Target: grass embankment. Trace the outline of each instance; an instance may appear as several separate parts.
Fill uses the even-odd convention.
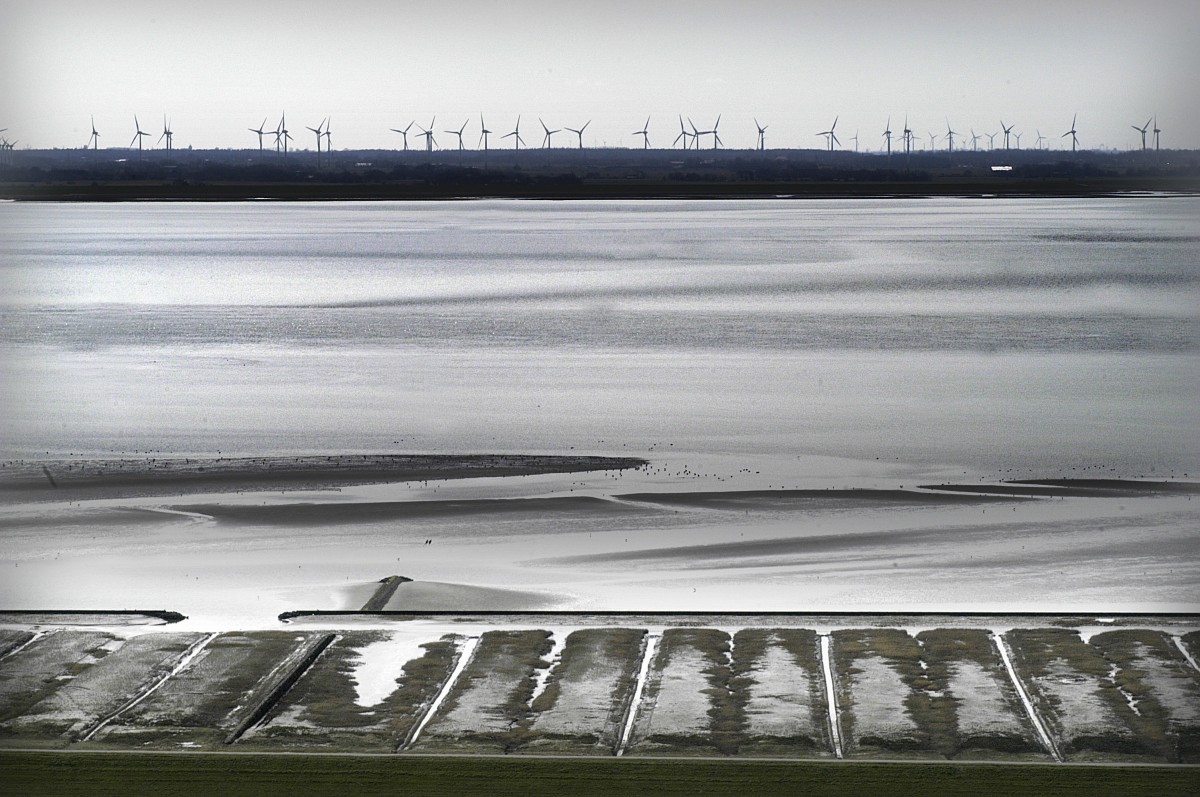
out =
[[[545,689],[531,703],[532,715],[521,724],[525,740],[521,752],[581,755],[611,755],[615,753],[623,729],[622,722],[631,705],[646,632],[642,629],[604,628],[587,628],[571,632],[565,639],[558,663],[549,674]]]
[[[1200,763],[1200,724],[1195,721],[1194,706],[1200,704],[1200,675],[1186,661],[1174,644],[1159,631],[1129,629],[1098,634],[1089,641],[1117,670],[1114,675],[1114,684],[1136,704],[1137,710],[1129,720],[1147,746],[1156,749],[1161,756],[1172,762]]]
[[[345,632],[296,683],[267,716],[264,723],[242,738],[237,747],[256,749],[268,748],[374,752],[391,752],[407,740],[418,718],[432,701],[451,672],[455,654],[454,636],[447,636],[420,646],[425,650],[421,657],[403,663],[403,673],[397,673],[396,687],[379,705],[359,706],[353,677],[361,648],[387,638],[382,632]]]
[[[928,797],[932,795],[1010,797],[1033,795],[1049,797],[1104,797],[1137,794],[1188,797],[1200,791],[1200,770],[1189,768],[1088,767],[1049,765],[936,764],[893,763],[583,758],[569,759],[380,756],[376,757],[122,753],[84,754],[1,752],[0,773],[5,793],[56,797],[126,795],[175,797],[210,795],[266,797],[303,795],[473,795],[536,797],[645,794],[666,795],[803,795],[835,797],[870,794]]]
[[[900,629],[835,631],[834,655],[842,701],[841,721],[848,754],[872,757],[957,757],[969,751],[970,759],[1040,756],[1041,752],[986,631],[978,629],[942,629],[922,632],[916,639]],[[879,692],[879,685],[860,681],[868,659],[877,658],[896,673],[907,692],[896,696],[902,703],[904,715],[913,722],[911,726],[871,727],[870,722],[881,709],[871,702],[891,697]],[[967,689],[959,670],[972,663],[1000,694],[997,703],[986,706],[968,706],[966,693],[955,695],[955,688]],[[970,717],[967,712],[983,710],[987,714]]]
[[[729,664],[730,637],[727,632],[711,629],[671,628],[665,631],[652,664],[644,694],[644,702],[635,724],[628,752],[634,755],[729,755],[735,753],[745,731],[744,690],[734,690],[735,680]]]
[[[737,742],[736,754],[745,756],[790,757],[832,756],[832,745],[828,732],[828,715],[817,633],[807,629],[756,629],[742,629],[735,634],[732,661],[731,692],[744,717],[744,730]],[[787,663],[771,660],[772,647],[782,652]],[[761,718],[752,715],[760,713],[767,715]]]
[[[1007,633],[1017,672],[1026,685],[1037,711],[1046,722],[1062,753],[1069,760],[1163,760],[1162,740],[1144,736],[1136,714],[1119,688],[1112,665],[1097,648],[1084,642],[1076,631],[1065,629],[1017,629]]]
[[[113,635],[99,631],[59,632],[45,635],[5,661],[3,670],[0,670],[0,744],[12,744],[16,735],[12,722],[27,714],[44,699],[48,698],[110,654],[109,647],[117,641]],[[25,741],[18,741],[17,745],[24,745]]]
[[[282,677],[286,678],[296,657],[303,657],[307,648],[319,635],[311,633],[261,631],[224,633],[213,640],[188,668],[174,676],[148,698],[117,717],[94,738],[94,743],[165,748],[185,744],[217,747],[224,744],[230,735],[245,729],[247,719],[261,708]]]
[[[529,741],[527,726],[532,713],[530,705],[536,685],[536,671],[550,666],[545,657],[551,650],[550,632],[542,630],[490,631],[483,634],[474,655],[450,690],[438,713],[414,745],[415,750],[426,752],[504,753],[512,752]]]

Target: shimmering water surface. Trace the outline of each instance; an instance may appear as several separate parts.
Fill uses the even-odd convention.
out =
[[[1111,199],[938,199],[837,201],[334,203],[7,205],[0,208],[3,227],[4,451],[9,457],[139,451],[254,453],[363,450],[643,450],[657,443],[703,452],[814,455],[934,463],[977,470],[1103,466],[1128,474],[1184,470],[1195,461],[1200,324],[1200,200],[1138,197]]]

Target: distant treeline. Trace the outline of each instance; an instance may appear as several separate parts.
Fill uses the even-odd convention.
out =
[[[1200,151],[1180,151],[1111,153],[1008,150],[877,154],[804,150],[663,150],[579,149],[461,151],[337,151],[320,155],[307,151],[210,150],[138,151],[114,149],[20,151],[0,172],[0,197],[18,199],[66,199],[175,198],[226,199],[262,196],[280,198],[424,198],[466,196],[629,197],[648,196],[734,196],[768,194],[1086,194],[1128,191],[1195,191],[1200,188]]]

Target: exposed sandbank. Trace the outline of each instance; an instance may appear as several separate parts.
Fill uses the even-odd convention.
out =
[[[305,490],[350,485],[629,469],[646,465],[645,459],[578,455],[440,454],[345,454],[327,456],[93,459],[42,461],[17,460],[0,463],[0,493],[14,499],[32,500],[150,496],[211,491]]]
[[[1158,482],[1112,479],[1049,479],[1045,480],[1017,480],[996,484],[960,484],[920,485],[922,490],[1020,497],[1122,497],[1134,495],[1171,494],[1200,494],[1200,484],[1191,482]]]
[[[257,506],[247,505],[202,504],[172,506],[174,510],[205,515],[221,522],[265,526],[324,526],[432,518],[509,515],[526,513],[540,516],[570,512],[636,514],[640,509],[602,498],[582,496],[563,497],[393,501],[388,502],[306,503],[274,504]]]
[[[984,496],[959,496],[900,489],[798,489],[785,490],[706,491],[620,494],[613,497],[622,500],[676,506],[737,509],[778,507],[783,508],[803,503],[820,502],[823,507],[833,502],[844,503],[849,509],[887,503],[902,505],[940,505],[969,504],[998,500]]]

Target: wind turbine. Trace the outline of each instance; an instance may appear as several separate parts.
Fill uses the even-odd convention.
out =
[[[906,157],[911,152],[914,134],[908,124],[907,116],[906,116],[902,133],[903,137]]]
[[[885,131],[883,131],[882,136],[886,141],[886,148],[887,154],[890,160],[891,153],[892,137],[893,133],[890,129],[890,115],[887,120],[887,124],[885,126]]]
[[[994,139],[998,133],[985,133],[983,135],[989,138],[989,149],[994,151]]]
[[[131,148],[135,140],[138,144],[139,152],[143,150],[142,143],[142,138],[150,134],[140,130],[140,125],[135,114],[135,126],[136,132],[131,140],[130,144]]]
[[[436,119],[436,116],[431,118],[431,122],[429,128],[427,129],[418,123],[417,126],[421,130],[421,134],[426,138],[426,144],[425,148],[427,152],[432,152],[433,148],[436,143],[433,130]]]
[[[565,129],[568,131],[576,133],[578,137],[579,143],[579,148],[583,150],[582,138],[582,134],[590,124],[592,120],[590,120],[584,125],[580,129],[575,129],[567,127]]]
[[[973,128],[971,128],[971,139],[972,151],[978,151],[977,142],[980,137],[979,135],[974,133]]]
[[[317,165],[320,169],[321,157],[321,142],[323,133],[322,130],[325,124],[324,120],[315,128],[306,126],[306,129],[308,129],[315,134],[317,147],[316,151],[317,153]]]
[[[564,129],[576,134],[576,136],[580,137],[580,149],[583,149],[583,131],[588,129],[588,125],[592,124],[592,120],[588,119],[587,124],[577,130],[573,127],[565,127]]]
[[[719,137],[718,129],[721,116],[719,114],[714,124],[714,128],[709,131],[702,131],[706,134],[711,134],[713,137],[713,150],[717,149],[723,143]]]
[[[547,127],[540,117],[539,121],[545,132],[542,148],[548,149],[552,147],[552,135],[557,132],[560,132],[560,129],[556,129],[552,130]]]
[[[1006,151],[1010,148],[1010,136],[1013,126],[1006,126],[1001,119],[1001,124],[1004,136],[1004,147]]]
[[[288,152],[288,143],[292,138],[287,128],[285,118],[285,113],[283,113],[276,132],[277,142],[277,150],[279,141],[282,141],[282,151],[285,156]]]
[[[930,151],[936,150],[936,141],[939,136],[937,133],[929,132],[930,146]]]
[[[1154,118],[1152,131],[1154,135],[1154,148],[1157,153],[1159,150],[1159,143],[1161,130],[1157,124],[1157,118],[1155,114]]]
[[[840,145],[840,141],[837,138],[835,132],[837,122],[840,116],[835,116],[835,119],[829,130],[817,133],[816,135],[827,137],[828,149],[832,153],[834,150],[834,144],[835,142]]]
[[[1075,153],[1077,146],[1077,132],[1076,128],[1077,112],[1073,117],[1071,128],[1063,134],[1061,137],[1071,136],[1072,152]]]
[[[1132,128],[1140,132],[1142,141],[1141,148],[1144,152],[1147,148],[1146,138],[1148,130],[1153,120],[1153,119],[1149,120],[1140,128],[1135,125],[1131,125]]]
[[[643,149],[649,149],[648,132],[648,124],[650,119],[649,115],[643,127],[640,131],[636,131],[631,135],[641,135],[644,139]]]
[[[415,122],[410,121],[409,125],[402,129],[391,128],[391,132],[397,132],[403,136],[403,150],[406,151],[409,149],[407,139],[407,134]]]
[[[259,151],[263,151],[263,136],[265,131],[266,117],[257,129],[253,128],[249,128],[250,132],[256,133],[258,137]]]
[[[698,150],[700,149],[700,139],[702,135],[708,134],[708,131],[699,131],[689,116],[688,123],[692,130],[691,134],[694,148]]]
[[[948,142],[948,152],[952,154],[953,152],[954,136],[958,134],[952,130],[947,117],[947,131],[946,138]]]
[[[1035,144],[1035,148],[1039,150],[1043,148],[1043,142],[1047,138],[1041,134],[1039,129],[1037,129],[1037,140]]]
[[[469,121],[469,117],[458,130],[445,130],[444,133],[451,134],[458,136],[458,150],[463,151],[465,148],[463,141],[462,135]]]
[[[767,126],[763,126],[759,124],[756,118],[754,118],[754,122],[757,132],[757,147],[758,151],[763,151],[765,148],[765,133],[767,129]]]
[[[1016,132],[1013,134],[1016,139],[1016,150],[1020,150],[1021,146],[1020,145],[1021,137],[1023,134],[1019,132]]]
[[[493,132],[487,129],[481,112],[481,131],[480,142],[483,146],[485,153],[488,149],[488,136]]]
[[[325,131],[324,135],[326,142],[326,150],[327,156],[331,156],[331,117],[327,117],[325,123]]]
[[[672,147],[682,140],[684,150],[688,149],[688,136],[692,134],[687,132],[681,114],[679,118],[681,128],[681,132],[673,142]]]
[[[513,131],[502,136],[502,140],[504,138],[514,137],[514,149],[519,149],[524,142],[519,132],[520,114],[517,119],[515,127]]]
[[[165,138],[166,144],[166,151],[172,151],[172,141],[173,133],[170,129],[169,123],[167,118],[164,114],[164,129],[160,138],[156,143],[162,143]]]
[[[91,116],[91,137],[89,138],[88,145],[92,147],[94,150],[98,148],[98,142],[99,134],[96,129],[94,123],[94,116]]]
[[[851,140],[854,141],[855,152],[857,153],[859,149],[858,140],[859,142],[858,130],[856,129],[855,135],[851,137]]]

